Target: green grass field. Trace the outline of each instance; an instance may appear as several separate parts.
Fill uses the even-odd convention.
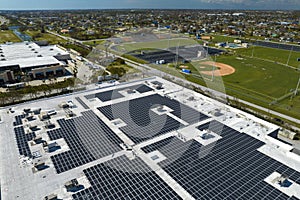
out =
[[[247,56],[252,57],[252,51],[253,53],[253,57],[270,60],[271,61],[280,63],[287,64],[294,67],[298,67],[300,64],[297,60],[297,58],[300,58],[300,52],[291,51],[285,50],[275,49],[271,48],[254,46],[254,47],[247,48],[243,49],[237,49],[235,50],[237,54],[243,55]],[[286,61],[290,60],[289,61],[289,62]]]
[[[120,51],[124,52],[128,52],[133,51],[139,49],[147,49],[151,48],[158,49],[165,49],[169,47],[183,46],[186,45],[196,45],[197,43],[197,42],[191,39],[186,39],[182,38],[180,39],[176,39],[166,40],[168,39],[153,41],[149,42],[133,43],[129,43],[118,45],[117,48]]]
[[[26,31],[25,33],[32,37],[34,39],[32,40],[39,41],[47,41],[50,43],[48,44],[53,44],[64,43],[67,41],[63,39],[52,34],[48,33],[42,33],[39,31]]]
[[[83,44],[92,46],[96,47],[96,46],[104,43],[106,41],[104,40],[93,40],[95,41],[91,41],[83,42]]]
[[[1,43],[12,42],[21,42],[21,40],[12,32],[14,31],[8,30],[4,30],[6,31],[1,30],[3,31],[0,31],[0,45]]]
[[[232,66],[237,70],[234,74],[222,77],[225,82],[238,88],[244,88],[250,91],[255,91],[275,99],[280,97],[285,94],[289,92],[290,90],[295,88],[298,80],[299,74],[296,70],[289,68],[285,66],[254,58],[243,58],[243,60],[237,59],[237,56],[221,56],[217,58],[217,62],[224,63]]]
[[[255,58],[244,58],[241,60],[234,56],[223,55],[218,57],[216,61],[230,65],[236,69],[236,73],[222,77],[222,81],[224,82],[227,94],[262,106],[268,108],[270,108],[279,112],[298,118],[300,117],[300,97],[299,95],[292,99],[288,98],[282,100],[270,106],[270,103],[289,93],[295,89],[300,75],[300,72],[286,66],[267,61],[263,61]],[[185,77],[191,81],[205,85],[205,81],[195,77],[189,77]],[[218,82],[218,79],[214,80]]]
[[[222,35],[212,35],[213,39],[211,40],[216,43],[223,42],[233,42],[235,39],[236,38]]]

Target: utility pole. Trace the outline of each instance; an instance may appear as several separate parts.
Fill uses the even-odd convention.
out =
[[[293,45],[290,51],[288,59],[286,65],[288,66],[290,59],[293,49],[294,46]]]
[[[170,25],[169,32],[168,45],[168,51],[170,49],[170,45],[171,35],[171,27]]]
[[[211,81],[214,81],[214,72],[216,68],[216,53],[214,56],[215,60],[214,58],[214,63],[212,73],[212,77]]]
[[[254,54],[254,49],[255,47],[253,43],[252,45],[252,53],[251,58],[253,58]]]
[[[177,45],[176,51],[175,64],[176,62],[175,68],[179,67],[177,66],[178,64],[178,58],[179,54],[178,56],[179,50],[180,40]]]

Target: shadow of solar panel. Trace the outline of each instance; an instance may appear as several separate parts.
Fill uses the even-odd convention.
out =
[[[58,122],[61,128],[48,131],[49,138],[52,140],[56,140],[62,138],[65,140],[70,150],[66,152],[61,153],[50,157],[58,174],[74,168],[85,164],[95,160],[109,155],[122,150],[120,146],[122,141],[93,111],[89,110],[82,113],[82,116],[66,120],[61,118]]]
[[[19,154],[25,156],[30,157],[32,156],[31,153],[28,143],[28,141],[34,140],[32,139],[36,137],[36,134],[34,132],[30,133],[25,133],[23,126],[18,127],[14,128],[15,135],[19,152]]]
[[[120,156],[122,157],[115,158],[106,162],[84,170],[84,173],[91,184],[91,187],[72,195],[73,199],[77,200],[86,199],[138,199],[181,199],[166,183],[139,158],[135,158],[134,160],[130,160],[125,156]]]
[[[263,180],[275,171],[286,174],[294,181],[299,182],[299,172],[298,172],[271,158],[257,151],[257,148],[261,147],[264,143],[252,137],[234,130],[224,125],[221,132],[223,138],[215,144],[209,147],[203,146],[199,143],[193,140],[187,142],[183,142],[175,137],[168,138],[141,149],[147,153],[155,150],[159,150],[164,155],[169,158],[159,163],[159,164],[165,171],[185,189],[196,198],[207,199],[290,199],[287,195],[276,189]],[[210,128],[219,131],[218,123],[214,122],[212,127],[207,124],[198,127],[204,129]]]
[[[104,102],[117,99],[124,97],[123,95],[119,93],[119,91],[124,90],[135,90],[139,92],[139,93],[143,93],[148,92],[153,90],[153,89],[143,84],[139,84],[137,85],[136,85],[119,89],[111,90],[99,93],[88,95],[85,96],[85,98],[89,99],[96,98],[100,99],[103,103]]]
[[[165,105],[175,111],[170,112],[177,117],[191,124],[204,120],[209,117],[175,100],[164,97],[157,94],[149,96],[131,100],[128,102],[123,102],[98,108],[98,110],[104,114],[109,120],[120,118],[128,125],[120,129],[132,140],[137,143],[144,141],[162,134],[178,129],[182,126],[179,122],[172,118],[168,116],[164,115],[158,115],[151,110],[151,109],[160,105]],[[158,131],[157,127],[161,128]]]

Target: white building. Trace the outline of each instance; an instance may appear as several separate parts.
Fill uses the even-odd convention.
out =
[[[69,59],[71,59],[69,53],[62,50],[56,46],[39,46],[38,44],[31,42],[21,42],[23,43],[3,44],[0,45],[0,84],[9,83],[14,83],[17,79],[16,74],[25,74],[29,75],[33,79],[41,79],[46,78],[50,76],[62,76],[66,74],[65,67]]]

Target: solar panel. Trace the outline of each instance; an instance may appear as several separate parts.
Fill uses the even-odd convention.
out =
[[[14,128],[15,135],[18,148],[19,152],[19,154],[27,157],[31,157],[31,152],[29,147],[28,142],[29,141],[33,140],[36,136],[37,135],[33,132],[29,133],[25,133],[23,126],[18,127]]]
[[[80,97],[75,97],[76,100],[82,105],[84,109],[89,109],[89,108],[83,101]]]
[[[171,131],[178,129],[183,126],[179,122],[168,116],[155,114],[151,109],[160,105],[165,105],[173,110],[171,113],[172,114],[190,124],[192,124],[204,120],[209,117],[175,100],[164,97],[157,94],[144,97],[135,99],[128,101],[102,107],[99,107],[98,110],[104,114],[109,120],[112,120],[120,118],[128,125],[120,128],[133,142],[138,143],[152,138]]]
[[[112,130],[92,111],[90,110],[88,111],[82,112],[82,116],[66,120],[61,118],[58,122],[61,128],[52,130],[50,130],[47,132],[51,140],[56,140],[62,138],[65,140],[70,150],[50,157],[58,174],[74,168],[85,164],[95,160],[109,155],[122,150],[120,146],[122,142]]]
[[[120,199],[151,199],[155,200],[162,199],[182,199],[153,171],[139,158],[135,158],[134,160],[129,160],[125,155],[115,158],[106,162],[84,170],[84,173],[91,184],[91,187],[72,195],[73,199],[77,200],[90,199],[113,199],[111,200]]]
[[[201,129],[217,130],[222,135],[222,139],[215,144],[211,144],[205,147],[194,140],[183,142],[174,136],[143,148],[142,150],[148,153],[158,149],[162,154],[168,158],[158,164],[175,180],[195,198],[208,199],[290,199],[287,195],[276,189],[263,180],[275,171],[277,172],[287,174],[289,178],[296,182],[300,181],[300,173],[269,157],[256,150],[264,144],[264,143],[252,137],[234,130],[216,121],[211,122],[197,127]]]
[[[15,126],[18,126],[23,124],[22,121],[22,119],[26,116],[24,114],[22,115],[15,116],[15,122],[13,122],[14,127]]]
[[[139,93],[143,93],[148,92],[153,90],[153,89],[143,84],[140,84],[136,85],[119,89],[111,90],[94,94],[84,96],[88,99],[97,98],[103,102],[104,102],[117,99],[124,97],[123,95],[119,93],[119,91],[124,90],[135,90],[139,92]]]

